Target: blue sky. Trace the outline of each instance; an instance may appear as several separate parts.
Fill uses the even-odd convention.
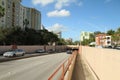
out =
[[[22,4],[25,6],[35,8],[40,11],[41,11],[42,16],[41,21],[42,19],[42,23],[45,27],[46,28],[53,31],[62,31],[62,37],[66,39],[67,38],[71,38],[74,40],[80,40],[80,32],[82,31],[86,31],[90,32],[99,31],[104,32],[110,29],[116,30],[119,26],[120,28],[120,0],[22,0]]]

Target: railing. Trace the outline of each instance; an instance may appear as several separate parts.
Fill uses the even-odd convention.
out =
[[[48,79],[48,80],[70,80],[71,75],[72,77],[72,73],[74,66],[74,64],[76,59],[77,51],[74,51],[72,55],[60,65]],[[67,72],[67,76],[66,74]],[[69,71],[69,72],[68,73],[68,71]],[[69,76],[69,79],[68,78]]]

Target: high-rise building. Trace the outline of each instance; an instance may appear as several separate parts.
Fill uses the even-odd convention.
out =
[[[39,11],[34,8],[29,8],[22,5],[21,2],[23,0],[0,0],[0,5],[5,9],[5,13],[4,17],[0,18],[0,27],[14,27],[18,26],[22,28],[28,27],[29,28],[35,29],[36,30],[40,30],[41,28],[41,15],[40,11]]]
[[[40,30],[40,26],[41,28],[40,24],[41,26],[41,20],[40,19],[41,15],[39,11],[34,8],[30,8],[31,12],[31,28],[38,30]]]
[[[20,9],[19,18],[19,25],[23,30],[24,28],[23,22],[24,18],[25,7],[22,5],[20,5]]]
[[[40,28],[41,30],[45,30],[45,26],[44,25],[40,25],[41,27]]]
[[[31,16],[31,8],[26,7],[21,5],[20,14],[22,16],[18,17],[20,18],[20,22],[19,23],[21,27],[22,25],[22,28],[29,27],[27,28],[32,28],[31,25],[31,20],[32,22],[31,18],[32,14]]]
[[[5,15],[1,18],[0,19],[0,26],[2,27],[6,27],[19,26],[19,15],[20,9],[19,11],[20,7],[20,4],[21,0],[0,0],[0,4],[5,10]]]
[[[55,34],[59,37],[57,38],[62,38],[62,32],[57,32]]]

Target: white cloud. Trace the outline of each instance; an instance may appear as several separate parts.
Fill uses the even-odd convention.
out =
[[[48,17],[63,17],[70,16],[70,12],[64,9],[62,10],[57,10],[49,12],[47,14]]]
[[[48,28],[49,31],[58,32],[60,32],[63,31],[61,32],[65,31],[65,27],[62,25],[58,23],[55,24]]]
[[[71,2],[71,0],[57,0],[57,3],[55,5],[55,9],[60,9],[64,6],[69,6],[69,5]]]
[[[80,0],[57,0],[56,4],[55,5],[55,9],[60,9],[64,7],[64,6],[68,6],[72,3],[76,3],[79,5],[83,4],[82,3],[81,1],[79,4],[77,2]]]
[[[32,3],[35,5],[42,4],[40,5],[45,6],[54,2],[56,0],[32,0]]]
[[[105,0],[105,3],[108,3],[112,1],[113,0]]]
[[[37,5],[48,6],[46,5],[50,4],[54,3],[55,9],[59,10],[66,6],[70,6],[71,3],[74,3],[78,5],[78,6],[82,6],[83,4],[83,2],[78,0],[32,0],[32,3],[35,5]]]
[[[83,2],[80,1],[78,4],[78,6],[83,6]]]

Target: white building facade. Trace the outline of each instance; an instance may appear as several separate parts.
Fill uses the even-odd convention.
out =
[[[80,37],[80,41],[84,41],[84,39],[90,39],[90,34],[94,34],[91,32],[86,32],[82,31]]]
[[[20,8],[20,4],[21,0],[0,0],[0,4],[5,10],[5,15],[1,18],[0,19],[0,26],[2,27],[6,27],[19,26],[19,18]]]

